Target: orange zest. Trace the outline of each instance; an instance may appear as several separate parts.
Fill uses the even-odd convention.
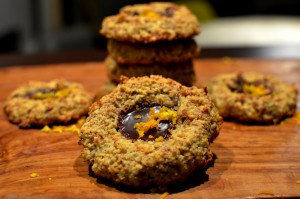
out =
[[[243,91],[244,93],[253,95],[257,96],[261,96],[265,95],[269,93],[269,91],[263,84],[257,85],[259,86],[253,85],[249,84],[251,85],[244,84],[243,87]]]
[[[143,11],[143,12],[141,16],[145,17],[146,18],[153,19],[157,19],[162,18],[160,17],[162,16],[157,13],[150,10],[147,10]]]
[[[173,121],[171,122],[175,125],[178,118],[177,112],[167,108],[168,107],[163,106],[158,112],[154,112],[156,111],[152,108],[151,108],[148,116],[145,122],[140,122],[135,124],[134,127],[138,133],[139,134],[139,138],[143,137],[149,130],[155,128],[157,129],[160,121],[165,120]]]
[[[72,91],[69,89],[62,89],[60,90],[59,90],[55,92],[51,92],[47,93],[39,92],[35,93],[32,97],[35,99],[41,99],[54,98],[58,98],[63,97],[69,95],[69,93]]]

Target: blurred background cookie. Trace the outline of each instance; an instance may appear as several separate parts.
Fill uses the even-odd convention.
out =
[[[134,42],[146,43],[169,40],[173,40],[193,37],[199,33],[200,29],[198,20],[189,10],[186,6],[180,6],[174,3],[166,2],[154,2],[147,4],[139,4],[124,6],[117,15],[106,17],[102,23],[102,27],[100,31],[105,37],[121,41]]]
[[[79,118],[87,113],[88,109],[92,102],[93,96],[84,89],[82,85],[74,82],[69,82],[65,80],[54,80],[47,82],[32,81],[26,84],[22,85],[11,93],[11,94],[7,99],[4,105],[4,111],[8,119],[13,123],[17,124],[21,127],[31,127],[49,125],[56,123],[66,123]]]
[[[272,76],[253,72],[247,72],[243,73],[236,73],[219,75],[207,83],[208,92],[214,101],[222,117],[228,119],[232,119],[244,122],[250,122],[274,124],[279,122],[285,118],[294,115],[296,111],[297,95],[297,91],[294,85],[284,82]]]
[[[110,55],[117,63],[124,64],[149,64],[157,62],[165,63],[172,62],[180,62],[197,57],[199,55],[200,49],[194,40],[192,39],[169,41],[150,43],[146,45],[142,43],[118,42],[120,41],[109,39],[107,48]]]
[[[122,75],[130,77],[135,77],[151,75],[161,75],[165,77],[171,78],[187,86],[191,86],[195,83],[196,77],[193,62],[193,58],[199,56],[200,48],[193,39],[193,36],[197,35],[200,31],[199,23],[196,17],[184,6],[180,6],[174,3],[168,2],[152,2],[154,3],[129,5],[122,8],[117,15],[109,16],[104,19],[102,23],[102,27],[100,31],[108,40],[107,49],[109,53],[108,57],[105,62],[107,66],[108,74],[109,79],[114,82],[119,82]]]
[[[150,64],[118,64],[115,60],[108,56],[105,61],[106,67],[107,65],[108,76],[112,81],[116,82],[120,82],[120,77],[123,75],[129,77],[136,77],[154,75],[161,75],[165,77],[171,78],[177,81],[186,86],[192,86],[196,79],[195,71],[194,70],[193,63],[192,59],[187,60],[182,62],[170,63],[162,63],[158,62]]]

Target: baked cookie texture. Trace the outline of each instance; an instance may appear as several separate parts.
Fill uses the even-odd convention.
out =
[[[294,115],[296,111],[297,93],[295,86],[282,81],[272,76],[250,72],[246,72],[244,73],[235,73],[219,75],[207,83],[208,94],[212,97],[222,117],[228,119],[234,119],[243,122],[248,122],[272,124],[278,123],[285,118]]]
[[[66,123],[72,120],[75,120],[86,114],[93,100],[93,96],[85,90],[81,84],[60,79],[47,82],[32,81],[26,84],[22,85],[11,93],[11,94],[6,100],[4,106],[4,111],[7,116],[8,120],[24,128],[27,127],[34,127],[54,124],[55,123]]]
[[[107,17],[103,20],[100,32],[103,35],[107,38],[121,41],[147,43],[160,41],[190,38],[196,35],[200,32],[199,23],[196,17],[184,6],[180,6],[173,3],[165,2],[154,2],[147,4],[141,4],[131,5],[123,7],[117,15]]]
[[[142,43],[118,42],[120,41],[110,39],[108,42],[107,48],[110,56],[119,64],[145,64],[160,63],[181,62],[189,60],[198,56],[200,51],[199,47],[194,40],[190,38],[190,39],[179,40],[158,42],[150,43],[146,45]]]
[[[106,57],[105,64],[107,67],[107,72],[109,79],[117,83],[121,81],[120,79],[122,75],[129,77],[136,77],[154,75],[161,75],[165,77],[171,78],[186,86],[191,86],[195,83],[196,79],[193,62],[192,59],[186,61],[173,63],[162,63],[158,62],[150,65],[138,64],[118,64],[115,60],[110,57]]]
[[[161,75],[165,77],[171,78],[187,86],[192,86],[196,78],[192,59],[198,56],[200,52],[200,48],[192,38],[200,32],[199,23],[197,19],[185,6],[181,6],[170,2],[153,2],[146,4],[141,4],[129,5],[121,8],[117,15],[109,16],[104,19],[102,23],[102,27],[100,33],[108,39],[107,49],[109,53],[106,63],[108,71],[108,76],[112,82],[120,82],[121,75],[129,77],[137,77],[151,75]]]
[[[213,103],[207,95],[205,88],[186,87],[171,79],[165,78],[161,76],[144,77],[129,78],[123,77],[121,83],[109,94],[103,97],[91,106],[87,120],[83,125],[79,134],[80,142],[84,147],[82,154],[84,158],[89,162],[94,173],[98,176],[132,187],[146,187],[151,186],[160,187],[164,187],[184,179],[197,169],[202,168],[212,160],[213,155],[210,149],[209,144],[218,136],[222,119]],[[161,136],[157,138],[150,139],[151,135],[145,139],[142,137],[132,137],[124,131],[123,121],[128,121],[124,119],[134,111],[152,107],[158,106],[168,110],[164,113],[171,113],[174,117],[170,123],[171,127],[168,130],[169,136]],[[158,131],[159,128],[154,127],[148,131]],[[137,119],[142,116],[137,115],[133,118]],[[174,124],[174,118],[178,119]]]

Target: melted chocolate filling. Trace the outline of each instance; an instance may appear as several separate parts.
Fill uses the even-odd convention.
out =
[[[18,97],[29,98],[35,99],[34,95],[35,96],[38,93],[46,94],[49,93],[55,93],[59,90],[56,88],[52,89],[46,88],[43,88],[34,90],[30,91],[26,92],[28,93],[22,94],[18,94],[14,95],[14,97]]]
[[[40,93],[44,94],[51,93],[56,93],[57,91],[57,89],[42,88],[40,89],[31,91],[27,93],[26,92],[26,96],[28,96],[30,98],[34,96],[35,94]]]
[[[175,7],[168,7],[166,8],[164,13],[158,13],[162,16],[164,16],[170,18],[174,16],[174,13],[176,9]]]
[[[122,116],[121,117],[119,124],[119,128],[123,136],[124,136],[129,139],[133,139],[134,140],[139,139],[139,135],[134,126],[136,123],[145,122],[149,114],[150,110],[150,108],[152,108],[156,111],[158,111],[162,107],[158,106],[153,106],[151,107],[146,107],[138,108],[138,110],[134,110]],[[153,128],[146,132],[144,136],[140,139],[148,141],[152,141],[161,136],[165,139],[169,138],[172,135],[169,131],[169,129],[173,128],[172,122],[167,120],[163,120],[158,124],[158,128]]]
[[[244,85],[252,85],[256,86],[263,85],[269,92],[265,94],[271,94],[273,92],[273,88],[270,85],[267,80],[264,79],[264,80],[252,82],[248,82],[244,79],[243,75],[239,74],[235,80],[235,86],[229,86],[229,87],[232,92],[243,93],[244,93]]]

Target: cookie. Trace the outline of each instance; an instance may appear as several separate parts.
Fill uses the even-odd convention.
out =
[[[103,20],[100,32],[103,35],[107,38],[122,41],[133,42],[148,43],[160,41],[190,38],[196,35],[200,32],[199,23],[196,17],[185,6],[181,6],[168,2],[154,2],[147,4],[140,4],[125,6],[120,10],[119,14],[107,17]]]
[[[186,61],[174,63],[155,63],[147,65],[143,64],[119,64],[112,59],[111,57],[107,57],[105,62],[107,69],[108,76],[112,81],[116,82],[120,82],[120,78],[123,74],[123,76],[132,77],[136,77],[154,75],[160,75],[171,78],[186,86],[191,86],[195,83],[196,77],[194,69],[193,62],[191,59]]]
[[[7,116],[8,120],[22,127],[31,127],[49,125],[56,123],[66,123],[72,120],[78,119],[83,115],[87,114],[89,106],[91,105],[93,97],[91,94],[84,90],[83,86],[77,83],[69,82],[65,80],[53,80],[48,82],[43,82],[33,81],[21,86],[12,92],[10,96],[7,99],[4,106],[4,111]]]
[[[133,187],[145,187],[149,186],[164,187],[184,179],[197,169],[201,169],[211,161],[213,155],[209,145],[218,135],[222,121],[215,106],[206,93],[206,89],[193,87],[186,87],[173,80],[159,76],[129,78],[123,77],[120,84],[110,93],[92,105],[88,116],[79,133],[80,141],[84,148],[82,154],[89,163],[93,172],[98,176],[115,182]]]
[[[141,43],[120,42],[116,40],[109,40],[108,43],[107,48],[110,55],[117,63],[122,64],[149,64],[157,62],[163,63],[176,62],[180,62],[188,60],[196,57],[199,55],[200,49],[196,43],[193,39],[187,39],[183,40],[168,41],[151,43],[146,45]]]
[[[244,72],[246,73],[236,73],[220,75],[216,77],[207,83],[208,92],[214,101],[222,117],[229,119],[234,119],[241,122],[268,123],[279,123],[281,120],[294,114],[296,110],[297,91],[295,87],[272,76],[256,73]]]

